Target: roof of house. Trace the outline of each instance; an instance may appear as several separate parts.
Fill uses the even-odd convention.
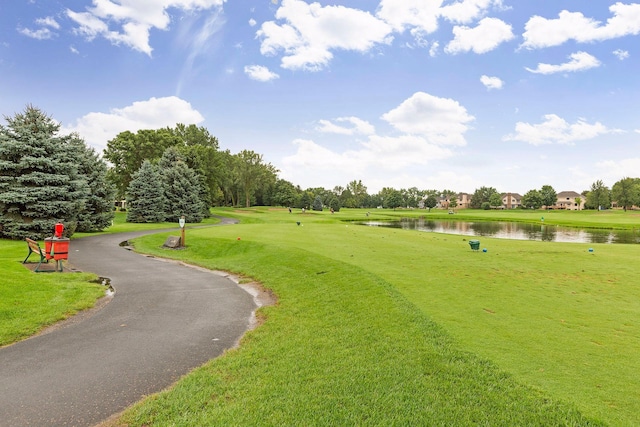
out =
[[[558,199],[563,198],[569,198],[582,197],[582,195],[581,194],[574,191],[563,191],[559,193],[557,193],[557,197]]]

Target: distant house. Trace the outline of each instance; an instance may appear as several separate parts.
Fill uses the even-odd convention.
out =
[[[456,199],[456,209],[464,209],[470,207],[471,195],[467,193],[459,193],[455,195]],[[450,205],[453,196],[441,196],[437,198],[437,203],[436,208],[445,209],[453,208]],[[423,205],[420,207],[424,207],[424,199],[421,203]]]
[[[574,210],[583,210],[585,202],[586,197],[574,191],[563,191],[557,194],[557,199],[556,204],[552,207],[553,209]],[[576,198],[580,198],[580,203],[576,202]]]
[[[517,193],[504,193],[501,195],[502,199],[502,204],[505,209],[513,209],[520,208],[522,204],[522,196]]]

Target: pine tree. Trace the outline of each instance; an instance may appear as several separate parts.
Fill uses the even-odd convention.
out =
[[[194,170],[188,167],[184,159],[174,147],[169,147],[164,153],[159,162],[162,178],[164,184],[167,216],[167,221],[177,222],[181,216],[185,216],[185,221],[189,223],[197,223],[201,222],[204,216],[203,212],[206,206],[202,199],[203,191],[200,178]]]
[[[164,221],[166,217],[164,187],[162,181],[161,176],[156,167],[147,160],[145,160],[139,170],[133,174],[132,179],[127,190],[127,200],[128,204],[126,221],[137,223],[152,223]]]
[[[85,209],[79,213],[77,231],[84,232],[101,231],[110,226],[115,215],[114,210],[114,203],[116,188],[107,178],[107,166],[104,160],[99,157],[93,148],[88,147],[77,135],[72,135],[71,144],[73,150],[76,157],[80,175],[83,176],[87,184],[86,193]]]
[[[67,236],[74,233],[77,222],[77,214],[84,209],[84,192],[87,185],[79,174],[73,156],[70,156],[70,137],[58,135],[60,125],[40,110],[28,105],[24,112],[11,117],[5,117],[8,126],[0,126],[0,237],[15,239],[33,238],[42,239],[52,234],[55,223],[62,221],[65,225]]]

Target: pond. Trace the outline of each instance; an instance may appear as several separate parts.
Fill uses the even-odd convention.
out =
[[[570,228],[540,224],[534,224],[503,222],[475,222],[447,220],[434,220],[404,218],[399,221],[372,221],[362,222],[363,225],[408,229],[426,232],[434,232],[473,236],[483,236],[508,239],[548,241],[553,242],[596,243],[620,243],[629,244],[640,243],[640,229],[634,230],[611,230]]]

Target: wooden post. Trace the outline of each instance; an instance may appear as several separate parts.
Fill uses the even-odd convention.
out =
[[[181,245],[182,247],[186,247],[185,236],[185,216],[181,216],[179,223],[181,230]]]

